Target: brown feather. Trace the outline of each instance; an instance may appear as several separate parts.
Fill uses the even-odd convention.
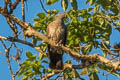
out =
[[[57,43],[65,45],[66,39],[66,30],[63,19],[67,16],[63,13],[60,14],[58,14],[55,18],[55,20],[48,25],[47,30],[47,34],[48,38],[56,42]],[[62,62],[63,51],[62,50],[52,46],[48,44],[48,51],[50,58],[50,66],[49,64],[50,68],[55,69],[62,69],[63,67],[63,60]]]

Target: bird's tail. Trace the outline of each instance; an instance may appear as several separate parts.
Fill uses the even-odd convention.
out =
[[[60,52],[59,54],[59,51],[58,51],[53,48],[52,49],[49,45],[48,50],[50,61],[49,67],[52,69],[63,69],[63,65],[62,58],[63,54]]]

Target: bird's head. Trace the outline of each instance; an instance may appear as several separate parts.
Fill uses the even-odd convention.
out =
[[[54,17],[56,18],[54,19],[59,19],[63,20],[67,18],[67,17],[65,13],[60,13]]]

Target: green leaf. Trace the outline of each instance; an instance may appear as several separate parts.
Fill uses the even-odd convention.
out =
[[[38,13],[37,16],[41,19],[45,18],[45,14],[43,13]]]
[[[37,19],[34,19],[32,20],[37,22],[41,20],[40,18],[35,18]]]
[[[97,76],[96,72],[92,73],[91,72],[89,78],[90,76],[90,80],[99,80],[98,75]]]
[[[32,54],[30,51],[26,51],[26,54],[27,58],[31,58]]]
[[[17,76],[18,77],[19,77],[23,74],[25,70],[22,68],[19,72]]]
[[[96,5],[95,5],[94,9],[94,13],[97,13],[99,11],[100,5],[98,4]]]
[[[90,5],[93,5],[94,4],[96,0],[91,0],[89,1]]]
[[[22,78],[22,80],[28,80],[28,76],[24,75]]]
[[[61,1],[61,5],[64,11],[65,10],[68,8],[68,0],[63,0]]]
[[[36,73],[40,73],[39,69],[40,71],[40,63],[33,62],[32,65],[33,72],[34,70]],[[39,60],[39,62],[40,62],[40,61]]]
[[[59,0],[47,0],[46,3],[47,5],[51,5],[58,1]]]
[[[83,70],[82,68],[81,75],[83,76],[87,74],[88,74],[88,68],[84,68]]]
[[[32,55],[34,56],[28,57],[30,58],[26,60],[34,61],[36,58],[37,54]]]
[[[53,72],[53,70],[49,68],[48,67],[47,72],[51,72],[49,73]]]
[[[53,9],[55,10],[47,10],[49,16],[50,15],[54,16],[60,11],[57,9]],[[48,19],[47,17],[47,20],[53,20],[53,17],[52,17]]]
[[[91,1],[89,0],[87,0],[86,3],[87,4]]]
[[[21,64],[22,66],[26,65],[30,65],[31,61],[27,60],[25,61]]]
[[[42,60],[43,58],[43,54],[39,53],[39,59]]]
[[[84,35],[83,38],[84,38],[84,42],[88,42],[89,40],[88,36],[89,37],[88,35]]]
[[[77,1],[75,0],[70,0],[72,6],[74,10],[77,10],[78,6],[77,5]]]
[[[30,70],[25,71],[24,74],[25,75],[29,76],[32,75],[32,70],[28,69]]]

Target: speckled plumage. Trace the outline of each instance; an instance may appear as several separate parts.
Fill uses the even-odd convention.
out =
[[[65,13],[62,13],[58,14],[56,17],[55,15],[55,20],[48,25],[47,30],[47,34],[48,38],[56,42],[57,43],[65,45],[66,39],[66,27],[65,27],[63,19],[66,17]],[[50,58],[50,66],[49,64],[50,68],[55,69],[62,69],[63,67],[63,60],[62,62],[63,51],[62,50],[52,46],[48,44],[48,51]]]

